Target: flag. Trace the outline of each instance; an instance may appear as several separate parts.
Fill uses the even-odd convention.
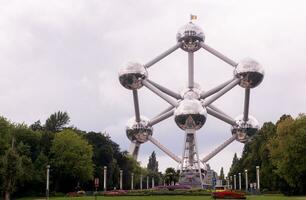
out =
[[[190,20],[196,20],[197,18],[197,16],[196,15],[192,15],[191,13],[190,18]]]

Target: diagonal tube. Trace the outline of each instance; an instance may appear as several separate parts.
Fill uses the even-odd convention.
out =
[[[188,52],[188,86],[191,90],[194,86],[194,53],[192,52]]]
[[[178,103],[166,95],[161,91],[146,80],[143,80],[142,82],[144,86],[145,86],[154,93],[156,94],[163,99],[173,106],[175,106],[176,107]]]
[[[132,157],[136,160],[137,160],[138,154],[140,147],[140,143],[136,142],[131,142],[129,149],[129,154],[133,156]]]
[[[174,160],[179,163],[181,162],[181,159],[177,156],[174,154],[164,146],[155,139],[150,135],[148,137],[149,141],[150,141],[155,145],[161,150],[169,156]]]
[[[250,93],[250,89],[248,88],[246,88],[245,91],[244,107],[244,110],[243,119],[246,123],[247,122],[249,117],[249,107]]]
[[[205,99],[205,98],[214,94],[222,89],[229,84],[235,79],[237,78],[233,78],[223,83],[218,86],[217,86],[214,88],[205,92],[204,90],[201,94],[201,99]]]
[[[180,94],[176,93],[172,91],[167,88],[166,88],[163,86],[159,85],[159,84],[154,82],[151,80],[147,79],[147,81],[157,88],[163,92],[176,99],[181,99],[181,98]]]
[[[207,113],[227,123],[233,126],[237,125],[235,120],[218,112],[214,110],[209,107],[206,107],[207,111]]]
[[[220,97],[222,96],[234,87],[240,82],[240,79],[239,78],[235,78],[233,81],[223,88],[218,92],[214,94],[211,98],[204,102],[204,105],[207,106],[214,102],[216,100]]]
[[[152,126],[170,117],[174,114],[174,109],[171,110],[160,115],[156,117],[151,120],[150,121],[148,124],[150,126]]]
[[[137,90],[133,90],[133,96],[134,104],[135,112],[135,116],[136,122],[140,122],[140,114],[139,107],[138,94]]]
[[[150,61],[146,64],[144,66],[145,68],[149,68],[150,67],[167,56],[169,55],[180,47],[181,47],[181,44],[183,43],[179,42],[178,43],[166,51],[159,55],[157,57]]]
[[[231,59],[227,57],[221,53],[209,46],[202,42],[200,44],[202,48],[214,55],[225,62],[234,67],[235,67],[239,64],[237,63]]]
[[[221,151],[230,144],[236,139],[236,135],[234,135],[231,137],[218,147],[214,150],[201,160],[204,165],[207,162]]]
[[[220,109],[212,104],[211,103],[208,107],[217,112],[229,118],[233,118],[231,117]]]

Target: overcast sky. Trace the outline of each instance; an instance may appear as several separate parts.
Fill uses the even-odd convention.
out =
[[[246,57],[254,58],[264,66],[266,74],[263,83],[251,91],[250,114],[256,117],[261,124],[266,121],[275,122],[284,112],[295,117],[306,110],[306,55],[306,1],[272,0],[210,0],[191,0],[173,1],[149,0],[142,1],[130,0],[55,0],[51,1],[37,0],[0,0],[0,114],[15,122],[23,122],[30,124],[39,119],[44,122],[49,115],[59,110],[67,111],[71,118],[71,124],[88,131],[106,131],[115,142],[119,143],[122,150],[126,150],[130,143],[125,134],[125,125],[128,119],[134,115],[132,93],[121,86],[118,80],[118,70],[129,61],[145,63],[176,43],[175,37],[178,29],[189,21],[189,15],[194,14],[198,16],[197,24],[202,27],[206,36],[206,43],[223,53],[237,62]],[[187,54],[180,49],[149,69],[149,78],[177,92],[187,82]],[[195,52],[195,80],[206,90],[215,86],[232,77],[233,68],[203,50]],[[202,158],[231,135],[229,126],[210,116],[205,125],[198,133],[199,152]],[[154,127],[154,137],[176,154],[181,155],[184,134],[175,124],[172,117]],[[237,87],[215,103],[231,116],[235,117],[243,112],[244,89]],[[169,105],[145,88],[141,88],[139,92],[141,114],[151,118]],[[243,147],[242,143],[234,142],[209,162],[218,173],[222,165],[227,173],[235,151],[240,157]],[[177,164],[149,142],[141,146],[139,157],[142,165],[146,165],[150,152],[156,151],[161,171],[170,166],[177,168]]]

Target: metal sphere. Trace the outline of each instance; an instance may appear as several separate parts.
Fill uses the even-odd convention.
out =
[[[138,89],[142,87],[143,86],[142,81],[148,77],[148,73],[145,67],[142,65],[138,63],[134,63],[130,62],[127,66],[121,69],[119,73],[119,80],[122,86],[126,87],[125,88],[133,90],[134,89]]]
[[[203,30],[198,26],[190,22],[179,29],[179,30],[176,37],[178,42],[182,42],[182,46],[181,47],[184,51],[191,52],[197,51],[197,50],[201,48],[200,44],[199,43],[204,41],[205,38]]]
[[[195,99],[183,99],[179,104],[174,113],[175,119],[176,124],[182,129],[184,130],[189,129],[193,129],[197,130],[201,128],[205,123],[206,121],[207,113],[206,108],[204,108],[199,100]]]
[[[188,87],[187,86],[180,90],[180,94],[183,99],[200,99],[201,94],[202,90],[200,85],[198,83],[194,83],[194,87],[192,89]]]
[[[247,143],[257,132],[259,128],[259,124],[257,120],[252,116],[250,116],[248,117],[248,121],[246,122],[243,121],[243,116],[241,115],[237,117],[236,120],[237,125],[232,127],[231,132],[232,130],[232,134],[236,134],[237,137],[236,140],[242,143]]]
[[[140,122],[136,122],[135,118],[133,117],[128,121],[126,129],[126,134],[130,141],[134,142],[143,143],[147,141],[148,141],[148,136],[153,134],[153,129],[152,127],[148,125],[149,120],[147,118],[143,117],[142,116]]]
[[[259,85],[262,81],[264,77],[264,70],[262,66],[259,63],[252,59],[248,58],[245,58],[247,59],[242,60],[237,66],[234,72],[235,76],[241,78],[239,85],[244,88],[253,88]]]

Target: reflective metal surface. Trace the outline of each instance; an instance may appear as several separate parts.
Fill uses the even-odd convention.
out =
[[[181,88],[180,94],[183,99],[200,99],[202,91],[201,87],[198,83],[194,83],[194,87],[191,89],[188,87],[184,87],[182,90]]]
[[[253,88],[259,85],[262,81],[264,77],[264,70],[262,66],[256,61],[252,59],[248,58],[244,59],[239,63],[234,71],[235,76],[242,79],[241,80],[239,84],[239,85],[244,88]]]
[[[199,100],[193,99],[185,99],[180,102],[178,107],[176,108],[174,113],[175,119],[176,124],[182,129],[184,130],[189,129],[193,129],[197,130],[201,128],[205,123],[207,115],[206,109],[204,108]]]
[[[182,46],[181,47],[184,51],[191,52],[197,51],[197,50],[201,48],[200,43],[200,42],[204,42],[205,37],[204,34],[203,30],[198,26],[190,22],[179,29],[179,30],[176,37],[178,42],[182,42]]]
[[[235,117],[237,125],[232,127],[231,132],[232,130],[232,134],[236,134],[237,135],[236,140],[242,143],[245,143],[249,141],[257,132],[259,128],[259,124],[257,120],[252,116],[249,115],[248,121],[247,122],[243,121],[243,115],[241,115],[236,118]]]
[[[146,118],[142,116],[141,117],[140,122],[137,123],[135,119],[136,118],[131,118],[128,122],[126,129],[126,134],[130,141],[134,142],[143,143],[147,141],[148,141],[148,136],[153,134],[153,129],[152,127],[148,125],[149,120]]]
[[[121,69],[119,73],[119,80],[122,85],[123,86],[128,89],[138,89],[142,87],[142,82],[140,82],[148,77],[148,75],[147,71],[144,66],[138,63],[134,63],[130,62],[127,66]]]

